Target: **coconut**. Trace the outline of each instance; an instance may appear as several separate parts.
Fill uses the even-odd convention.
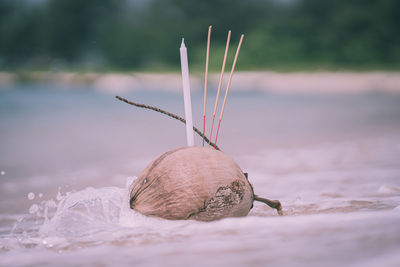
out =
[[[166,152],[150,163],[133,183],[130,195],[130,207],[135,210],[145,215],[175,220],[184,219],[191,219],[203,221],[210,221],[228,217],[235,217],[246,216],[252,207],[255,196],[251,185],[243,172],[235,161],[222,152],[211,148],[195,147],[183,147]]]

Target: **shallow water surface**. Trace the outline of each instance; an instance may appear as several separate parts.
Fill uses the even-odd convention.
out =
[[[278,216],[274,210],[258,202],[246,217],[225,219],[213,222],[173,221],[146,217],[130,209],[128,200],[129,186],[150,161],[165,151],[185,144],[185,129],[183,124],[153,112],[136,109],[116,100],[113,95],[83,87],[63,87],[48,85],[23,85],[0,91],[0,211],[0,266],[106,265],[177,266],[266,266],[400,266],[400,115],[400,96],[386,94],[334,95],[300,94],[270,94],[253,91],[242,92],[232,91],[224,117],[219,144],[224,152],[234,158],[249,177],[258,195],[282,201],[284,216]],[[174,93],[137,91],[122,95],[132,100],[156,106],[183,115],[182,95]],[[194,123],[201,126],[202,94],[194,91],[193,97]],[[196,137],[197,146],[202,140]]]

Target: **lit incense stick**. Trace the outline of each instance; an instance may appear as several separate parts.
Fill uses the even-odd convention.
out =
[[[184,39],[182,37],[182,41],[180,49],[181,66],[182,74],[182,79],[184,98],[185,115],[186,123],[186,129],[187,145],[190,146],[194,146],[194,136],[193,127],[192,114],[191,101],[190,92],[189,73],[188,66],[187,51],[186,47],[184,43]]]
[[[213,124],[214,126],[215,117],[217,109],[219,98],[220,93],[222,84],[225,67],[227,57],[229,46],[231,34],[231,31],[228,31],[228,34],[227,39],[225,52],[223,62],[220,76],[217,93],[216,100],[213,113],[213,117],[210,134],[210,140],[212,140]]]
[[[241,46],[244,36],[244,34],[242,34],[238,45],[234,60],[231,71],[225,94],[224,100],[220,116],[219,121],[217,132],[216,134],[215,145],[217,144],[217,140],[221,122],[223,115],[226,102],[228,93],[230,88],[231,83],[233,74],[237,60],[238,56]]]
[[[208,74],[209,56],[210,43],[211,31],[212,26],[209,26],[208,32],[207,45],[206,59],[205,74],[204,96],[204,104],[203,123],[203,146],[204,148],[205,133],[205,129],[206,113],[207,95],[207,88]]]

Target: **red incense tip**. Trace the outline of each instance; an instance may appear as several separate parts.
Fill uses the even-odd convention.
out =
[[[203,147],[204,147],[205,133],[205,117],[206,117],[204,114],[203,119]]]
[[[211,142],[212,138],[213,128],[215,118],[215,114],[213,117],[211,129],[209,139],[210,143],[209,144],[211,147]]]
[[[221,122],[221,120],[219,120],[218,126],[217,130],[216,137],[214,145],[214,148],[216,148],[218,136],[219,131]]]

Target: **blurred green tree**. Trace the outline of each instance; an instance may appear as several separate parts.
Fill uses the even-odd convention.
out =
[[[5,69],[26,67],[47,68],[60,60],[67,67],[85,68],[87,62],[97,61],[102,63],[104,68],[125,69],[162,69],[177,68],[179,64],[178,50],[181,38],[186,37],[191,65],[201,67],[204,63],[205,43],[208,24],[213,26],[211,57],[211,69],[217,70],[223,54],[227,30],[232,29],[232,46],[236,45],[237,40],[242,32],[246,35],[238,67],[247,69],[270,68],[359,68],[399,68],[400,54],[400,20],[397,12],[400,8],[400,1],[394,0],[257,0],[205,0],[201,1],[189,0],[45,0],[38,1],[25,0],[0,0],[0,68]]]

